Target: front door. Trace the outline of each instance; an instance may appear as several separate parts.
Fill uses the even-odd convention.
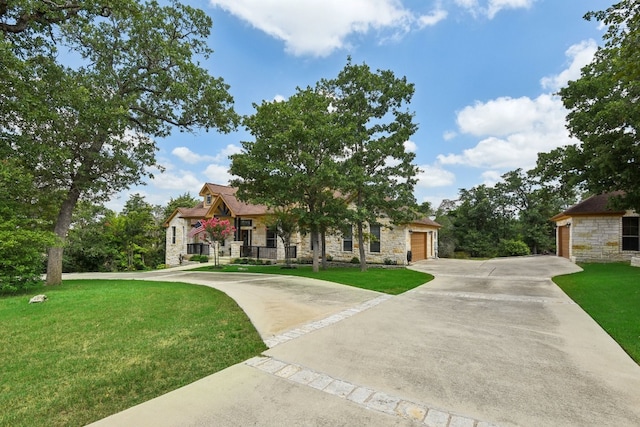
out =
[[[251,230],[240,230],[240,239],[243,243],[242,248],[242,252],[241,256],[244,257],[250,257],[251,255]]]

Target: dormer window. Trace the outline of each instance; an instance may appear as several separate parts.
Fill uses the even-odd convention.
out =
[[[212,195],[208,194],[207,196],[206,194],[206,206],[211,205],[212,201]]]

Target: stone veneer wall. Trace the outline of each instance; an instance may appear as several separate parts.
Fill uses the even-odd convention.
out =
[[[571,223],[571,260],[575,262],[595,262],[628,261],[634,256],[640,255],[640,252],[628,251],[622,251],[622,221],[620,216],[577,216],[572,218]]]
[[[179,259],[180,255],[186,256],[188,239],[187,234],[190,229],[188,221],[182,218],[175,216],[171,221],[166,229],[166,245],[165,264],[172,266],[179,265],[180,261]],[[176,227],[176,243],[172,244],[172,227]]]
[[[404,226],[392,226],[388,228],[382,225],[381,229],[380,246],[380,252],[369,252],[370,246],[368,242],[364,242],[366,246],[365,250],[367,262],[376,263],[384,263],[385,260],[395,261],[399,265],[407,265],[406,252],[410,246],[410,240],[407,244],[408,235],[407,230]],[[326,235],[326,253],[331,256],[334,260],[348,262],[354,257],[359,257],[359,246],[354,227],[352,251],[343,251],[343,240],[341,235]],[[309,258],[313,255],[310,249],[310,235],[306,235],[301,238],[301,243],[298,249],[298,257],[305,258]]]

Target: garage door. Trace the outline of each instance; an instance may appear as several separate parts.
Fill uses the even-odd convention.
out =
[[[567,227],[558,227],[558,240],[559,246],[558,251],[558,255],[566,258],[570,258],[569,247],[569,243],[570,229]]]
[[[411,239],[412,260],[415,261],[426,259],[426,253],[427,233],[412,232]]]

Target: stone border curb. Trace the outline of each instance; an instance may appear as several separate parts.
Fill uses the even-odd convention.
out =
[[[498,427],[498,425],[453,413],[432,408],[426,405],[408,401],[396,396],[389,395],[383,392],[351,383],[298,365],[285,362],[266,356],[258,356],[244,362],[245,365],[250,366],[272,375],[303,385],[311,387],[337,397],[346,399],[367,409],[419,422],[429,427]]]

